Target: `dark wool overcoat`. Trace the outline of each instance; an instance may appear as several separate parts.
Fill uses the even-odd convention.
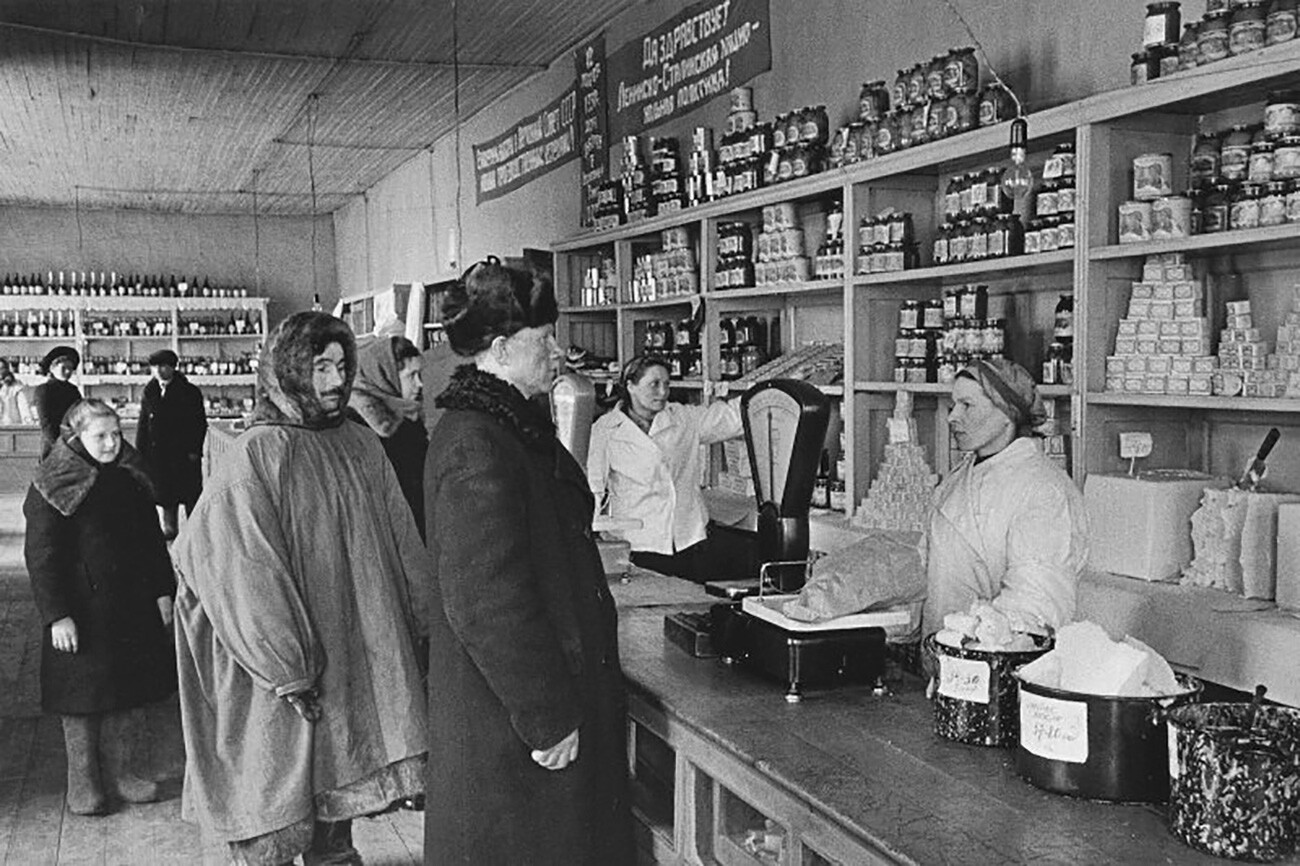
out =
[[[203,397],[200,389],[177,372],[164,392],[157,379],[151,379],[144,389],[135,445],[146,461],[156,486],[160,505],[194,504],[202,489],[202,455],[207,423]]]
[[[430,861],[442,864],[549,864],[615,866],[634,863],[627,795],[624,684],[618,656],[616,614],[590,528],[594,504],[581,468],[557,440],[548,419],[503,379],[463,366],[439,401],[446,411],[432,435],[425,476],[429,546],[433,561],[429,691],[430,729],[425,848]],[[530,751],[551,747],[576,728],[580,731],[578,759],[565,770],[549,771],[532,762]]]
[[[132,708],[162,699],[176,691],[176,671],[172,637],[161,621],[156,598],[174,594],[174,576],[143,465],[128,443],[114,464],[97,464],[76,439],[58,441],[40,467],[23,505],[26,519],[25,559],[43,629],[41,669],[41,702],[46,713],[89,714]],[[50,624],[70,615],[78,631],[79,650],[74,654],[53,649]]]
[[[41,459],[46,456],[60,437],[62,421],[68,410],[83,397],[79,390],[74,384],[51,377],[35,388],[33,401],[41,430],[42,438]]]

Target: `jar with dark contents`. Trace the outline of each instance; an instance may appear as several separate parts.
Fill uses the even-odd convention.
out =
[[[1178,66],[1180,70],[1195,68],[1200,63],[1198,40],[1199,22],[1194,21],[1185,24],[1183,33],[1179,43],[1178,52]]]
[[[926,136],[928,140],[935,141],[944,137],[946,133],[945,127],[948,100],[931,100],[925,108],[925,124]]]
[[[897,149],[897,130],[899,123],[899,118],[907,109],[896,109],[880,121],[877,127],[875,152],[880,155],[892,153]]]
[[[971,47],[953,48],[947,55],[944,75],[945,83],[950,94],[976,95],[979,90],[979,69],[975,49]]]
[[[1265,191],[1260,203],[1260,215],[1259,222],[1261,227],[1280,225],[1286,222],[1288,182],[1284,181],[1272,181],[1265,186]]]
[[[1266,12],[1263,0],[1240,0],[1233,8],[1230,14],[1229,33],[1229,50],[1232,55],[1239,55],[1265,47],[1267,40]]]
[[[1266,19],[1266,45],[1273,45],[1292,40],[1296,37],[1300,17],[1297,10],[1297,0],[1273,0]]]
[[[800,141],[808,144],[824,145],[828,139],[829,131],[829,122],[827,110],[825,105],[821,105],[805,110],[800,132]]]
[[[888,112],[890,96],[888,88],[883,80],[875,80],[863,84],[860,94],[859,107],[859,120],[866,122],[876,122]]]
[[[910,107],[916,105],[924,100],[926,91],[928,70],[928,64],[919,63],[909,70],[907,82],[907,96],[905,106]]]
[[[926,67],[925,98],[932,99],[944,99],[950,94],[945,78],[945,69],[948,58],[947,54],[939,54],[932,57]]]
[[[949,260],[949,245],[951,226],[946,223],[939,226],[935,233],[932,245],[932,262],[936,265],[946,264]]]
[[[1202,233],[1214,233],[1226,231],[1229,226],[1230,199],[1232,195],[1233,185],[1225,182],[1221,182],[1213,184],[1203,199],[1202,214]]]
[[[978,109],[979,126],[990,126],[1013,119],[1015,115],[1015,104],[1010,92],[1001,84],[995,81],[989,84],[983,91],[980,97]]]
[[[807,106],[797,111],[794,111],[787,115],[785,139],[787,147],[795,145],[802,139],[805,117],[810,110]]]
[[[1238,187],[1230,201],[1229,220],[1229,229],[1234,230],[1257,228],[1260,224],[1261,189],[1258,184],[1246,183]]]
[[[933,102],[927,102],[912,108],[911,141],[912,145],[923,144],[932,139],[928,125],[928,117],[932,110]]]
[[[890,93],[891,96],[892,110],[896,110],[908,104],[908,83],[910,76],[910,70],[906,69],[899,69],[896,74]]]
[[[1213,12],[1207,12],[1201,23],[1198,33],[1198,52],[1201,65],[1230,57],[1229,34],[1229,11],[1224,9]]]
[[[904,149],[912,146],[914,142],[913,137],[913,120],[914,116],[912,108],[907,108],[895,113],[895,137],[896,149]]]
[[[978,104],[976,98],[973,94],[959,94],[953,95],[946,100],[945,122],[944,126],[946,134],[951,135],[968,131],[975,128],[978,124]]]
[[[1192,152],[1190,160],[1190,170],[1192,185],[1197,186],[1210,185],[1219,174],[1220,166],[1221,147],[1219,136],[1215,133],[1198,133]]]
[[[884,117],[879,121],[860,125],[857,147],[859,160],[866,160],[876,157],[876,138],[879,125],[884,122]],[[851,128],[856,124],[850,124]]]

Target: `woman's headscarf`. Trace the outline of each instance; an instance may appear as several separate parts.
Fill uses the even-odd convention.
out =
[[[1008,358],[980,359],[962,369],[957,375],[974,380],[994,405],[1011,419],[1016,428],[1017,436],[1032,435],[1034,429],[1042,425],[1046,419],[1046,413],[1035,382],[1030,374],[1022,367]]]
[[[414,345],[403,337],[380,337],[370,338],[357,346],[357,375],[353,384],[350,405],[377,434],[384,438],[392,437],[404,420],[421,421],[423,401],[405,399],[401,394],[400,369],[397,359],[398,351],[405,348],[407,357],[419,357]]]
[[[343,410],[347,405],[357,368],[357,351],[352,329],[343,321],[323,312],[305,311],[288,316],[271,334],[261,354],[253,424],[278,424],[318,429],[337,426],[344,421]],[[332,343],[338,343],[343,351],[346,372],[340,409],[337,413],[326,413],[317,396],[312,380],[314,359]]]

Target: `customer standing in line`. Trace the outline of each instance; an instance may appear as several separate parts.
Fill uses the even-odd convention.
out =
[[[263,348],[253,422],[228,450],[173,547],[177,576],[178,664],[186,765],[181,817],[201,823],[225,842],[235,863],[282,864],[302,854],[305,864],[362,862],[352,842],[352,820],[421,794],[427,743],[424,688],[416,648],[424,617],[417,589],[429,562],[391,466],[374,435],[344,417],[357,364],[353,333],[343,321],[321,312],[299,312],[282,321]]]
[[[68,346],[56,346],[47,353],[41,362],[40,369],[47,377],[46,381],[34,389],[34,401],[42,436],[41,459],[45,458],[61,436],[61,425],[67,412],[82,396],[78,388],[69,381],[80,363],[80,356],[75,348]]]
[[[61,715],[67,755],[67,806],[75,814],[94,815],[107,813],[112,796],[131,803],[157,800],[158,786],[134,774],[131,764],[141,720],[140,707],[164,699],[176,690],[176,672],[170,632],[173,612],[174,575],[155,512],[150,478],[139,455],[122,438],[118,415],[103,401],[91,399],[78,402],[66,413],[67,437],[58,440],[38,469],[23,506],[26,519],[25,558],[44,632],[41,665],[41,699],[43,711]]]
[[[158,491],[164,536],[170,540],[177,535],[180,504],[185,506],[187,516],[192,512],[202,489],[202,453],[208,425],[202,392],[177,370],[179,359],[171,349],[161,349],[148,357],[151,378],[144,390],[137,430],[136,447],[148,465]]]
[[[405,337],[380,335],[358,344],[358,367],[347,412],[350,418],[370,428],[378,437],[393,468],[422,538],[424,534],[423,467],[429,438],[424,427],[421,376],[422,359],[419,350]]]
[[[38,420],[35,411],[28,397],[25,386],[17,379],[8,360],[0,359],[0,425],[34,425]]]
[[[626,364],[620,379],[620,397],[616,406],[593,424],[586,470],[589,486],[598,503],[607,499],[610,517],[640,520],[641,527],[620,532],[632,548],[632,563],[651,570],[703,582],[711,577],[708,566],[707,511],[701,491],[701,446],[742,436],[743,424],[736,401],[716,401],[704,407],[669,402],[669,366],[663,358],[641,354]]]
[[[558,440],[548,414],[531,399],[549,391],[561,355],[554,338],[556,302],[549,282],[490,259],[471,268],[443,302],[444,327],[453,350],[472,362],[459,368],[436,402],[445,411],[432,435],[425,471],[429,547],[433,560],[430,624],[430,741],[425,849],[429,861],[448,864],[583,864],[613,866],[634,863],[626,776],[625,695],[618,653],[616,612],[590,528],[594,504],[580,467]]]

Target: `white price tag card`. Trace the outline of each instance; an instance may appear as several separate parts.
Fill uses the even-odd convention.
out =
[[[1120,457],[1124,459],[1143,458],[1151,454],[1153,446],[1152,434],[1145,432],[1122,432],[1119,434],[1120,440]]]
[[[1022,688],[1020,692],[1020,733],[1021,745],[1033,754],[1044,758],[1072,763],[1086,763],[1088,755],[1087,703],[1061,700],[1034,694]]]
[[[988,704],[990,700],[990,672],[989,665],[982,661],[958,658],[940,655],[939,660],[939,678],[938,693],[947,697],[973,703]]]
[[[1179,778],[1179,768],[1177,742],[1177,731],[1173,724],[1167,724],[1167,742],[1169,765],[1169,775],[1171,780]]]

